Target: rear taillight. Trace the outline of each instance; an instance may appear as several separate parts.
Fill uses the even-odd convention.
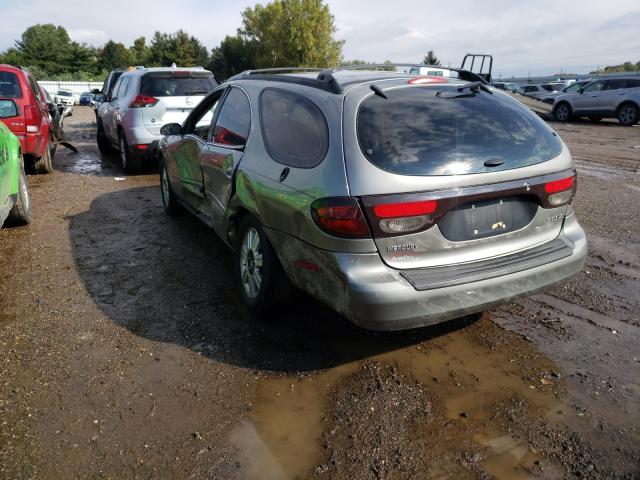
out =
[[[28,105],[24,107],[24,114],[26,127],[26,131],[32,133],[37,133],[39,130],[39,125],[40,121],[38,113],[38,109],[32,105]]]
[[[434,218],[433,214],[438,210],[438,200],[425,200],[419,201],[393,203],[386,203],[376,204],[370,209],[370,213],[373,213],[371,220],[376,223],[379,230],[385,234],[394,235],[413,233],[424,230],[431,227],[434,223]]]
[[[158,103],[159,99],[151,96],[145,95],[137,95],[131,103],[129,108],[142,108],[153,107]]]
[[[543,188],[548,195],[548,202],[551,206],[556,207],[564,205],[571,201],[575,193],[576,178],[575,174],[565,178],[545,183]]]
[[[370,233],[366,221],[358,203],[353,197],[331,197],[315,200],[311,206],[311,214],[317,226],[327,233],[334,236],[350,238],[359,238],[370,237]]]

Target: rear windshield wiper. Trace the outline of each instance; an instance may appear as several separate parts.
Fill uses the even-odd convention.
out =
[[[485,83],[479,82],[474,82],[465,84],[457,88],[456,91],[446,90],[448,91],[441,91],[437,92],[436,96],[443,98],[458,98],[462,97],[473,96],[481,91],[491,94],[493,93]],[[465,93],[465,90],[468,90],[468,93]]]

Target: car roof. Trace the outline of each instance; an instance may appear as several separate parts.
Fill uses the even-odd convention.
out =
[[[370,68],[304,69],[294,68],[275,68],[277,69],[249,70],[229,78],[226,82],[234,82],[248,80],[288,84],[297,84],[319,89],[335,94],[342,94],[359,85],[367,83],[388,81],[407,80],[418,77],[429,77],[423,74],[413,74],[396,71],[383,71]],[[480,81],[487,83],[484,79],[473,73],[458,69],[445,67],[437,67],[443,69],[457,72],[462,78],[437,76],[432,78],[443,79],[450,84],[462,84],[472,81]],[[380,65],[382,67],[396,67],[392,65]],[[431,67],[422,64],[421,67]]]

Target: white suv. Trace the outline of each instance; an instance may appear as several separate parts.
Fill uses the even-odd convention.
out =
[[[109,98],[99,108],[97,114],[97,142],[101,153],[109,153],[114,147],[119,150],[122,166],[129,173],[140,169],[143,160],[156,160],[158,142],[162,137],[159,129],[166,123],[182,123],[194,107],[212,90],[218,85],[212,73],[200,67],[186,68],[169,67],[153,68],[136,67],[122,74],[116,83]]]

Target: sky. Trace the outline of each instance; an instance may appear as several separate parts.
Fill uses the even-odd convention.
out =
[[[343,52],[345,60],[361,59],[373,62],[391,61],[419,63],[429,49],[434,51],[444,65],[459,66],[465,53],[491,53],[494,57],[494,77],[548,75],[561,72],[584,73],[601,66],[640,61],[640,0],[583,0],[579,2],[565,2],[558,0],[523,1],[519,0],[401,0],[387,1],[365,0],[325,0],[334,16],[337,29],[336,37],[345,41]],[[241,11],[256,4],[257,0],[175,0],[170,2],[162,0],[145,1],[127,0],[0,0],[0,15],[3,27],[0,31],[0,51],[10,47],[28,26],[38,23],[51,23],[64,26],[73,40],[99,46],[111,39],[129,45],[139,36],[151,37],[154,31],[173,32],[181,28],[200,39],[209,48],[213,48],[227,35],[233,35],[241,24]]]

